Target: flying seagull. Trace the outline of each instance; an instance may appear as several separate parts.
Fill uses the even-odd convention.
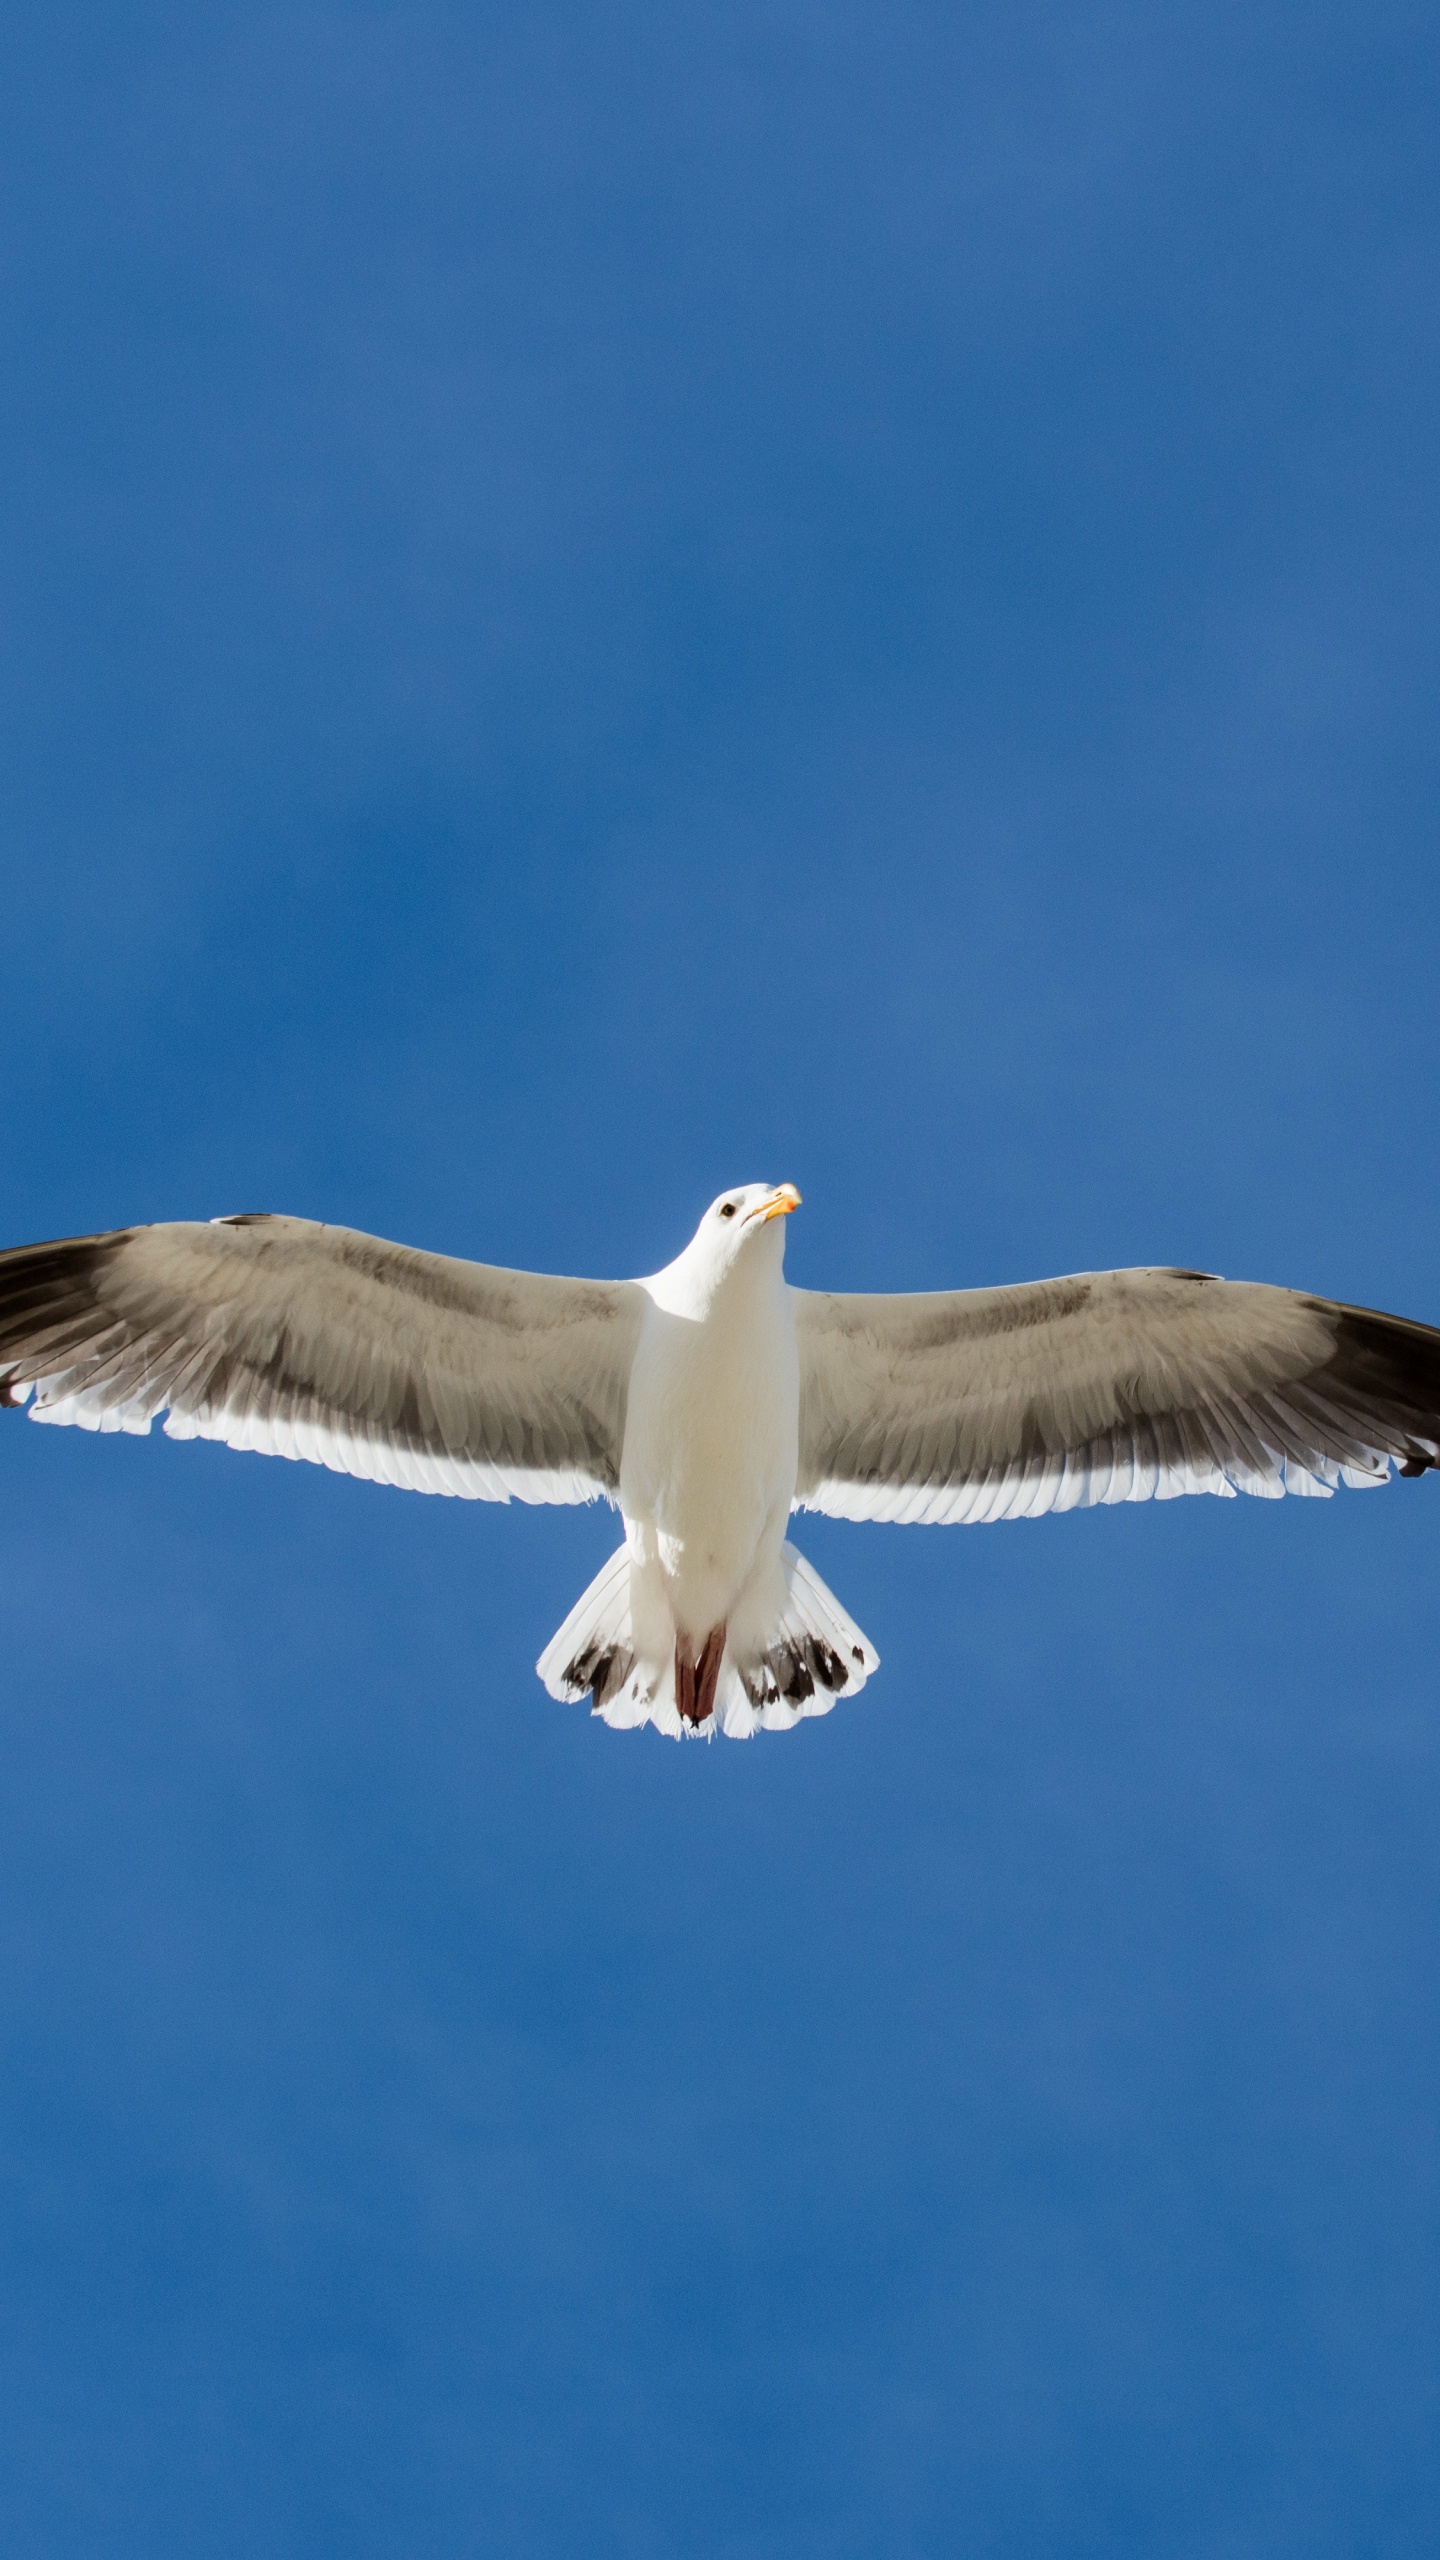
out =
[[[608,1500],[622,1512],[626,1538],[567,1618],[536,1666],[547,1688],[621,1727],[651,1723],[672,1736],[783,1730],[863,1687],[879,1656],[784,1533],[795,1508],[858,1520],[974,1523],[1190,1493],[1319,1494],[1440,1468],[1440,1330],[1277,1287],[1177,1269],[1135,1269],[931,1295],[837,1295],[789,1287],[782,1275],[786,1221],[800,1195],[788,1184],[739,1186],[714,1200],[682,1254],[652,1278],[611,1283],[523,1273],[425,1253],[340,1227],[272,1214],[145,1226],[0,1253],[0,1399],[44,1422],[145,1433],[158,1414],[171,1438],[207,1438],[421,1491],[526,1503]]]

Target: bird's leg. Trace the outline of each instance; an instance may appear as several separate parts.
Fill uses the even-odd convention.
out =
[[[696,1724],[697,1720],[695,1701],[696,1683],[696,1668],[688,1637],[682,1635],[677,1638],[675,1654],[675,1693],[677,1709],[682,1723]]]
[[[692,1654],[689,1639],[682,1635],[677,1638],[675,1657],[675,1690],[677,1710],[682,1721],[698,1728],[712,1714],[727,1630],[723,1624],[711,1630],[697,1660]]]
[[[696,1668],[695,1683],[694,1718],[697,1725],[703,1724],[712,1713],[725,1642],[726,1627],[722,1624],[710,1630]]]

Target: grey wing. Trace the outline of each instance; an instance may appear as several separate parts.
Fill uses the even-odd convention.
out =
[[[1138,1269],[984,1290],[913,1296],[850,1296],[794,1291],[801,1374],[799,1506],[849,1518],[947,1523],[1026,1517],[1085,1505],[1198,1493],[1319,1493],[1440,1466],[1440,1330],[1287,1290],[1182,1271]]]
[[[35,1420],[143,1433],[161,1412],[170,1437],[219,1439],[233,1447],[312,1460],[339,1471],[425,1491],[496,1500],[573,1503],[616,1492],[628,1383],[644,1297],[633,1284],[578,1281],[499,1269],[412,1250],[347,1229],[277,1215],[143,1227],[0,1253],[0,1403],[31,1403]]]

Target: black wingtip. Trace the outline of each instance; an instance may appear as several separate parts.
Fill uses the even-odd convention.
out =
[[[1342,1413],[1348,1408],[1358,1430],[1374,1430],[1378,1447],[1388,1446],[1400,1473],[1410,1479],[1440,1468],[1440,1331],[1417,1321],[1343,1305],[1335,1311],[1335,1347],[1330,1361],[1318,1376]]]

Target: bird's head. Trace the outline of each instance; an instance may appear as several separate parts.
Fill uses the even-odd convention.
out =
[[[687,1253],[718,1280],[745,1260],[757,1255],[772,1256],[777,1263],[783,1258],[785,1217],[800,1205],[800,1194],[791,1182],[773,1186],[759,1183],[734,1187],[720,1194],[705,1212]]]

